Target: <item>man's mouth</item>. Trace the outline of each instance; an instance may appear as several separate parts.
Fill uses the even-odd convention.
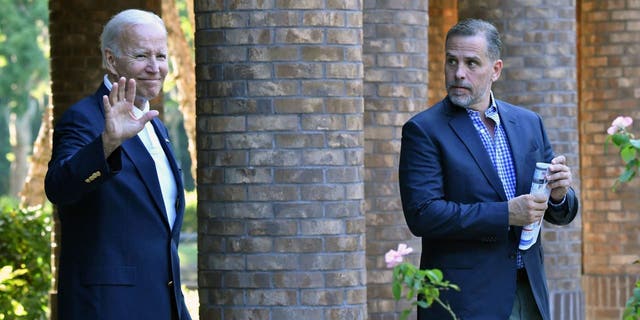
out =
[[[470,92],[470,89],[466,87],[460,86],[450,86],[449,88],[449,92],[454,93],[462,94]]]

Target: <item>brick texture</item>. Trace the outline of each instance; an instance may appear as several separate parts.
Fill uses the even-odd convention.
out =
[[[583,188],[584,262],[584,288],[586,293],[587,319],[609,320],[620,319],[625,302],[631,295],[640,271],[640,265],[631,263],[639,258],[640,247],[637,234],[640,229],[640,218],[637,213],[640,206],[640,200],[637,196],[640,186],[637,181],[621,186],[615,193],[611,188],[623,165],[615,148],[604,149],[606,130],[617,115],[626,115],[638,119],[640,115],[637,106],[637,99],[640,95],[638,72],[640,65],[635,53],[638,49],[638,26],[640,22],[640,4],[635,1],[580,1],[579,15],[580,25],[580,102],[581,106],[580,121],[582,125],[580,134]]]
[[[275,1],[229,1],[215,5],[208,1],[195,1],[198,102],[198,145],[200,165],[198,169],[200,318],[208,319],[366,319],[366,290],[364,188],[365,143],[363,117],[362,6],[360,1]]]
[[[396,303],[392,296],[390,282],[392,270],[387,268],[384,262],[384,255],[388,250],[397,248],[398,243],[405,242],[420,252],[420,240],[411,235],[404,220],[399,195],[397,173],[401,134],[401,127],[410,116],[427,107],[428,67],[428,10],[427,1],[405,1],[385,2],[365,0],[364,40],[365,88],[364,92],[365,104],[365,205],[367,220],[366,237],[368,282],[367,287],[367,302],[369,319],[375,320],[390,319],[407,306],[403,303]],[[412,256],[413,263],[418,263],[418,254]]]
[[[494,95],[498,98],[532,110],[541,115],[550,141],[555,153],[565,155],[573,175],[574,187],[579,196],[581,188],[581,176],[578,138],[578,109],[577,80],[576,5],[570,1],[528,1],[508,2],[496,0],[482,1],[459,1],[460,18],[473,17],[482,18],[493,22],[501,33],[504,46],[502,56],[504,63],[501,79],[494,85]],[[542,233],[545,264],[553,319],[564,320],[582,320],[584,315],[583,292],[581,284],[582,261],[581,214],[570,225],[561,227],[544,223]]]

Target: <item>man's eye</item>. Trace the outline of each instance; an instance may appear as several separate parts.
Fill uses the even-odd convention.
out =
[[[157,58],[159,60],[166,60],[167,58],[167,56],[165,55],[158,55]]]

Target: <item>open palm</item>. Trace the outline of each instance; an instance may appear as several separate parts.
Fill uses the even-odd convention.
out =
[[[106,157],[124,141],[138,134],[144,127],[146,123],[158,115],[158,111],[151,110],[138,118],[133,113],[136,89],[136,84],[134,79],[127,80],[122,76],[118,82],[113,84],[113,88],[108,96],[103,96],[103,101],[105,113],[105,129],[102,136],[105,154]]]

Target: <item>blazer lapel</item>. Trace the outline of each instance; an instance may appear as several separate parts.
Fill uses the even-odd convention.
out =
[[[122,149],[133,165],[141,177],[158,211],[162,214],[161,219],[168,229],[169,225],[166,211],[162,197],[162,193],[156,172],[153,158],[151,156],[138,136],[136,136],[123,142]],[[179,196],[178,202],[183,206],[184,202],[182,181],[179,177],[179,171],[172,152],[167,146],[168,138],[157,129],[157,119],[153,118],[152,122],[154,129],[167,156],[173,172],[176,177],[176,184]],[[102,96],[109,93],[109,91],[103,82],[96,93],[97,99],[100,106],[100,112],[104,115],[104,106],[102,102]],[[176,209],[177,216],[183,213]],[[179,220],[181,225],[182,219],[176,218],[176,222]],[[179,229],[174,224],[174,230]]]
[[[524,168],[531,166],[531,159],[527,159],[528,150],[531,146],[519,139],[521,129],[516,115],[513,109],[497,100],[496,101],[501,119],[510,147],[516,175],[516,195],[529,193],[531,187],[525,183],[529,181],[528,177],[523,176],[524,172],[529,172]]]
[[[507,200],[501,181],[481,140],[474,126],[465,109],[451,104],[448,99],[445,99],[451,119],[449,123],[450,128],[455,132],[459,139],[465,146],[493,189],[505,200]]]
[[[162,198],[162,193],[155,169],[154,161],[146,149],[144,145],[138,136],[132,138],[125,141],[122,145],[123,152],[127,155],[134,166],[140,175],[157,209],[162,215],[162,220],[168,228],[169,227],[168,223],[166,210]]]
[[[178,197],[177,197],[175,206],[176,210],[176,219],[172,231],[177,232],[181,229],[182,222],[182,218],[184,211],[185,202],[184,195],[184,188],[182,178],[181,170],[177,162],[176,158],[170,145],[170,140],[165,131],[160,129],[161,125],[158,119],[154,117],[151,122],[161,145],[168,160],[173,174],[176,185]]]

